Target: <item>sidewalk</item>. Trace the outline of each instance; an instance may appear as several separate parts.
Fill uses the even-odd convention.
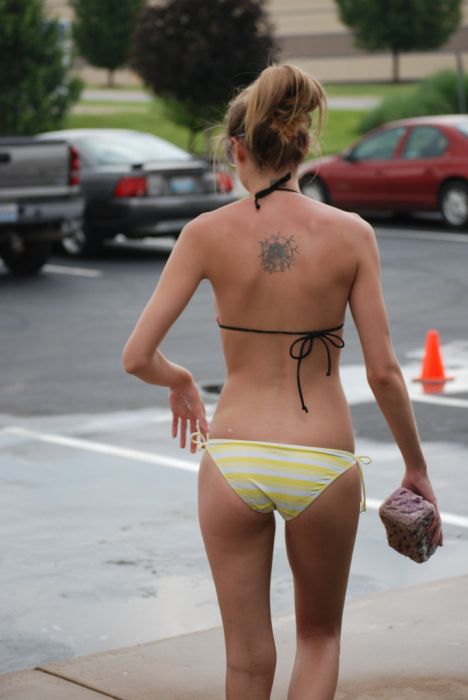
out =
[[[138,104],[147,103],[154,99],[150,93],[140,90],[128,90],[116,88],[110,89],[88,88],[83,91],[81,99],[86,101],[113,102],[119,103],[126,102],[130,102]],[[334,96],[327,99],[329,109],[342,110],[355,110],[359,111],[373,108],[382,100],[378,97],[370,96],[365,94],[365,86],[363,86],[363,95],[359,96]]]
[[[468,700],[468,575],[428,584],[351,599],[346,602],[343,626],[340,678],[335,700]],[[222,629],[216,628],[160,641],[41,666],[33,670],[20,671],[0,676],[0,700],[103,700],[108,697],[117,700],[224,700],[224,646]],[[278,666],[271,700],[286,700],[288,680],[294,656],[294,617],[276,618],[274,625],[278,654]]]

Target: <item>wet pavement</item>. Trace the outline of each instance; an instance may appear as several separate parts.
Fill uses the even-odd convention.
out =
[[[221,621],[197,520],[196,491],[198,456],[181,451],[169,435],[170,416],[167,410],[157,408],[117,413],[26,418],[0,417],[0,525],[2,532],[2,564],[0,575],[2,598],[0,653],[0,673],[77,656],[162,639],[219,625]],[[424,567],[398,555],[385,545],[385,534],[377,512],[381,500],[399,485],[402,472],[401,458],[395,444],[357,435],[356,453],[370,455],[374,463],[364,467],[368,511],[361,516],[349,582],[348,598],[468,573],[468,522],[465,494],[468,486],[465,444],[426,440],[425,449],[444,522],[445,544]],[[293,612],[292,582],[285,551],[282,519],[278,517],[272,581],[272,612],[276,617]],[[373,396],[363,389],[363,366],[343,366],[343,384],[353,407],[365,405]],[[415,397],[425,401],[420,385],[409,386]],[[419,365],[415,363],[402,368],[409,379]],[[454,389],[464,386],[462,369]],[[434,408],[441,416],[447,408],[437,403]],[[441,400],[451,400],[447,393]]]

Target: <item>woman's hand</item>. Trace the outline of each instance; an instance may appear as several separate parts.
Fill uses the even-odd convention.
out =
[[[198,431],[198,430],[206,437],[209,431],[209,426],[206,418],[205,407],[191,374],[188,372],[183,382],[169,389],[169,401],[171,410],[173,415],[172,426],[172,438],[179,436],[181,448],[185,448],[187,441],[187,423],[189,423],[189,435]],[[196,445],[190,441],[190,452],[196,453]]]
[[[435,506],[435,515],[434,520],[430,528],[433,534],[431,541],[432,544],[443,545],[443,538],[441,518],[438,508],[437,501],[429,478],[427,474],[422,472],[410,472],[406,471],[400,486],[404,487],[421,496]]]

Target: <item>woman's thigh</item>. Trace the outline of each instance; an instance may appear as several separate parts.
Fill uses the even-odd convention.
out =
[[[216,588],[226,640],[228,659],[235,662],[241,657],[265,656],[266,650],[271,649],[273,643],[270,607],[270,585],[275,529],[274,513],[265,514],[255,511],[248,506],[232,488],[216,466],[209,455],[205,453],[200,464],[198,497],[200,526]]]
[[[340,634],[343,611],[350,568],[359,519],[361,490],[361,484],[357,465],[353,465],[326,488],[300,515],[286,523],[285,531],[287,552],[294,579],[294,585],[297,632],[302,638],[322,632],[326,634]]]

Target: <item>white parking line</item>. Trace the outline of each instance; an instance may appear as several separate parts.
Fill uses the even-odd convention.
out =
[[[47,433],[42,433],[17,426],[7,426],[0,431],[39,441],[62,446],[139,461],[198,473],[198,463],[186,460],[169,457],[165,455],[141,451],[88,440]],[[443,523],[468,529],[468,517],[450,513],[440,512]],[[368,508],[372,510],[378,510],[383,501],[366,497],[366,503]]]
[[[453,397],[450,397],[446,395],[443,397],[431,395],[411,395],[410,397],[412,402],[418,402],[456,407],[468,408],[468,399],[461,399]]]
[[[440,233],[428,231],[407,231],[403,232],[396,229],[381,229],[376,225],[376,235],[391,238],[421,240],[429,240],[445,242],[451,242],[468,244],[468,236],[462,233],[458,234],[450,233]]]
[[[54,264],[46,264],[43,269],[47,273],[59,274],[63,274],[73,276],[85,277],[90,278],[97,278],[102,276],[102,271],[94,269],[88,268],[77,267],[56,265]]]
[[[444,524],[454,525],[468,529],[468,517],[445,512],[440,512],[441,518]],[[382,503],[383,502],[376,499],[366,498],[366,503],[367,507],[377,511]]]
[[[16,435],[44,442],[82,450],[145,462],[194,472],[198,472],[198,464],[184,460],[155,453],[150,453],[141,451],[88,440],[79,438],[75,438],[49,433],[42,433],[17,426],[9,426],[0,431],[7,433]]]

